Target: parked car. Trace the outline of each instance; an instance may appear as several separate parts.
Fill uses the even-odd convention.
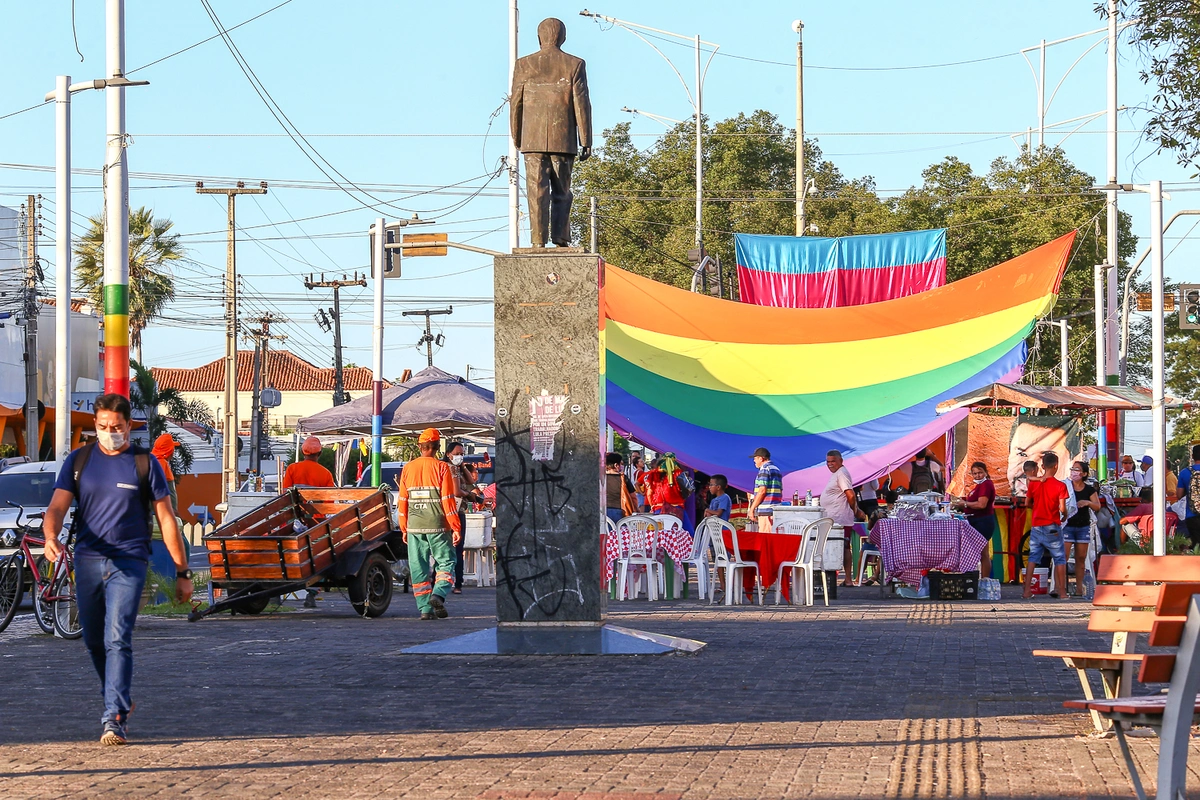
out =
[[[386,486],[394,492],[397,487],[400,474],[406,462],[399,461],[381,463],[381,485]],[[357,482],[356,486],[360,488],[371,487],[371,469],[369,465],[365,465],[362,477]]]
[[[57,465],[55,461],[17,463],[9,465],[0,474],[0,547],[11,548],[16,540],[15,528],[21,511],[16,506],[22,506],[26,515],[45,512],[53,495]],[[74,510],[73,506],[64,520],[64,530],[68,529]],[[40,521],[31,521],[34,526],[40,526]],[[30,524],[23,516],[20,522]]]

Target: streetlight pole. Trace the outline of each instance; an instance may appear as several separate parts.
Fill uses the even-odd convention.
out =
[[[579,15],[604,21],[627,30],[655,50],[668,64],[675,73],[683,86],[695,113],[696,161],[695,244],[698,250],[702,248],[703,159],[702,128],[702,105],[703,79],[720,45],[702,40],[699,35],[687,36],[618,19],[589,11],[585,8]],[[639,30],[662,36],[667,36],[693,43],[695,48],[695,93],[690,89],[679,71],[665,54],[647,38],[641,34]],[[712,48],[708,61],[702,66],[701,51],[702,44]]]
[[[45,99],[56,103],[56,297],[55,414],[55,460],[61,464],[71,449],[71,394],[73,386],[71,379],[71,297],[72,293],[71,180],[71,95],[80,91],[139,85],[148,85],[148,81],[129,81],[123,77],[70,84],[70,76],[56,76],[56,89],[45,95]],[[128,375],[128,361],[124,374]]]
[[[56,79],[55,99],[56,117],[56,317],[55,392],[55,460],[61,464],[71,449],[71,316],[71,199],[70,180],[71,160],[70,125],[71,119],[70,76],[59,75]]]
[[[1122,384],[1119,374],[1117,310],[1119,304],[1118,291],[1118,194],[1116,190],[1108,190],[1106,201],[1106,273],[1107,284],[1104,329],[1104,382],[1110,385]],[[1107,183],[1114,186],[1118,180],[1118,119],[1117,58],[1118,0],[1109,0],[1108,10],[1107,97],[1107,133]],[[1117,412],[1105,412],[1100,415],[1100,433],[1103,438],[1104,456],[1097,455],[1102,471],[1107,465],[1107,442],[1109,423],[1114,429],[1112,435],[1119,447],[1120,435],[1119,417]],[[1163,454],[1156,453],[1154,461],[1163,461]],[[1119,453],[1113,453],[1113,459],[1119,458]]]
[[[695,244],[698,249],[702,248],[703,157],[702,142],[702,78],[701,55],[701,41],[698,33],[695,37],[695,83],[696,87],[695,108],[695,171],[696,190],[695,207]]]
[[[1151,281],[1152,309],[1151,315],[1152,331],[1152,438],[1154,487],[1153,544],[1154,556],[1166,555],[1165,522],[1166,444],[1164,344],[1165,346],[1164,313],[1163,192],[1161,179],[1149,183],[1152,270]]]
[[[796,236],[804,236],[807,228],[805,203],[806,195],[806,183],[804,149],[803,67],[803,42],[802,38],[803,22],[797,19],[792,24],[793,30],[797,34],[796,55]]]

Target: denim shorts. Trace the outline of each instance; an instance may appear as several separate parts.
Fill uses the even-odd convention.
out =
[[[1032,526],[1030,537],[1030,551],[1029,564],[1035,567],[1041,563],[1044,553],[1048,551],[1054,565],[1066,565],[1066,557],[1063,536],[1059,525]]]
[[[1087,544],[1090,542],[1090,525],[1088,526],[1065,526],[1063,529],[1063,535],[1065,542]]]

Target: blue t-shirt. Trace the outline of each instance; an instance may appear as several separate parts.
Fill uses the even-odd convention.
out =
[[[74,477],[75,465],[80,449],[71,452],[65,460],[54,486],[72,493],[79,504],[75,515],[78,521],[75,549],[76,556],[149,559],[151,532],[142,502],[134,454],[132,447],[116,455],[106,455],[95,445],[79,479],[78,488]],[[154,457],[149,457],[149,481],[152,499],[156,501],[168,496],[169,490],[162,468]]]
[[[1192,518],[1198,515],[1192,507],[1190,500],[1190,483],[1196,471],[1194,466],[1190,466],[1182,469],[1177,478],[1177,497],[1181,497],[1185,499],[1186,518]]]
[[[709,503],[708,510],[720,511],[719,517],[725,521],[729,521],[732,506],[732,502],[730,496],[726,494],[722,494],[713,498]]]

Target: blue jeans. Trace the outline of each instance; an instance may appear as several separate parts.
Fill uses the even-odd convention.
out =
[[[82,555],[74,560],[79,620],[82,628],[82,637],[101,681],[105,710],[100,722],[123,722],[131,706],[130,696],[133,666],[132,637],[140,600],[147,573],[147,561],[134,558],[112,559]]]
[[[1035,568],[1041,563],[1044,553],[1049,552],[1054,566],[1066,565],[1066,557],[1063,536],[1059,525],[1048,525],[1046,526],[1032,526],[1030,537],[1030,553],[1029,562],[1030,568]]]
[[[606,516],[615,523],[619,523],[625,516],[622,509],[618,508],[606,508]]]

